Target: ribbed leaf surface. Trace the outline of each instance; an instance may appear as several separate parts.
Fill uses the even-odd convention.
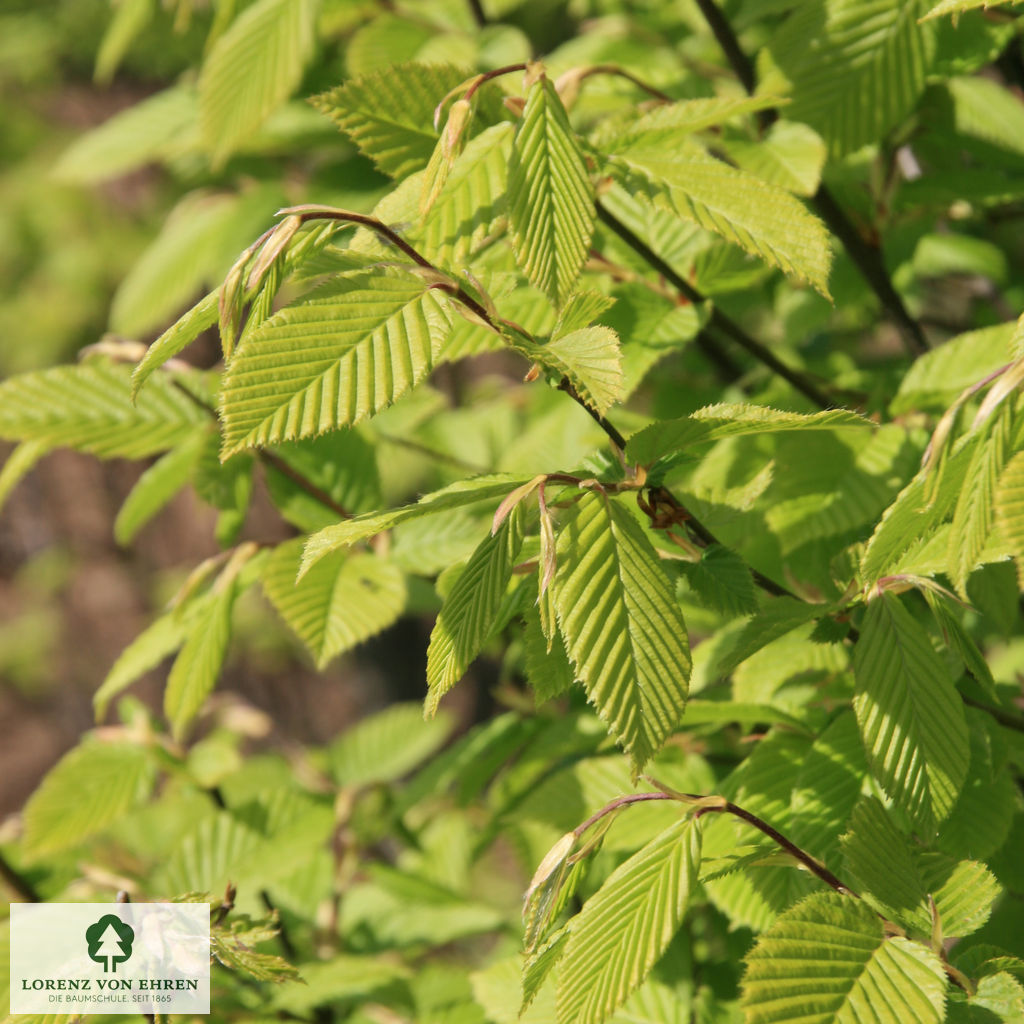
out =
[[[408,391],[429,372],[451,326],[445,302],[418,277],[396,271],[388,274],[354,273],[334,280],[308,300],[280,311],[243,342],[227,370],[221,395],[225,456],[243,448],[312,436],[366,419]]]
[[[629,439],[627,452],[630,459],[646,464],[668,454],[727,437],[808,430],[815,431],[875,427],[872,422],[854,413],[843,410],[832,410],[811,414],[792,413],[759,406],[723,403],[702,408],[687,417],[664,421],[640,431]]]
[[[762,936],[748,957],[742,1000],[748,1024],[904,1024],[938,1024],[943,1020],[946,982],[943,967],[937,956],[924,947],[901,937],[886,939],[880,919],[865,904],[832,892],[811,896],[780,917]]]
[[[946,666],[932,646],[927,634],[894,595],[884,592],[870,602],[855,651],[854,667],[857,690],[855,708],[872,772],[900,808],[910,814],[926,836],[950,813],[964,781],[969,763],[969,743],[963,708]]]
[[[429,716],[436,712],[440,699],[455,685],[478,654],[492,627],[503,602],[522,539],[521,515],[518,507],[502,524],[497,531],[478,546],[444,602],[431,634],[427,655],[428,694],[424,712]]]
[[[214,154],[215,161],[221,162],[282,103],[287,99],[298,85],[315,43],[314,29],[319,0],[259,0],[242,12],[223,35],[218,38],[204,64],[199,82],[200,120],[204,140]]]
[[[432,127],[434,108],[443,97],[467,77],[465,72],[448,65],[430,65],[409,63],[385,68],[347,82],[342,86],[312,99],[313,105],[337,124],[381,171],[400,180],[427,165],[438,139],[438,132]]]
[[[323,669],[336,656],[384,630],[396,620],[404,608],[406,595],[404,576],[394,564],[372,555],[337,552],[321,560],[297,582],[297,577],[302,555],[303,539],[299,538],[278,546],[267,563],[261,578],[264,592],[284,620],[306,646],[319,669]]]
[[[559,535],[557,547],[558,568],[553,584],[558,617],[575,672],[586,688],[588,698],[639,771],[679,724],[684,710],[691,667],[686,628],[672,587],[639,523],[621,505],[600,495],[587,494],[576,504]]]
[[[828,298],[827,284],[831,262],[830,238],[824,224],[809,212],[800,201],[786,191],[712,157],[696,145],[685,143],[669,155],[664,148],[633,148],[618,153],[608,166],[628,191],[717,234],[773,266],[807,281]]]
[[[790,81],[793,102],[786,110],[787,117],[811,124],[829,144],[831,155],[840,157],[881,138],[910,114],[922,92],[936,49],[934,24],[918,24],[931,4],[931,0],[830,0],[823,4],[803,4],[769,43],[770,53]]]
[[[940,0],[940,2],[929,9],[923,18],[928,19],[945,15],[955,15],[966,11],[983,7],[992,8],[1005,4],[1007,0]],[[1022,0],[1009,0],[1010,3],[1019,4]]]
[[[14,376],[0,385],[0,437],[11,440],[44,442],[52,447],[68,447],[103,457],[141,458],[175,446],[191,435],[198,424],[208,423],[210,417],[169,380],[158,378],[134,406],[130,397],[131,367],[97,360]]]
[[[701,826],[691,817],[675,823],[617,868],[572,922],[567,949],[561,961],[557,999],[557,1024],[600,1024],[639,987],[677,930],[697,882],[701,853]]]
[[[168,328],[150,345],[142,359],[134,369],[131,381],[131,397],[134,402],[140,389],[153,372],[166,363],[195,340],[198,335],[215,324],[218,317],[218,293],[216,290],[209,293]]]
[[[1024,452],[1018,452],[1007,464],[999,480],[995,500],[997,522],[1004,538],[1019,561],[1024,560]]]
[[[594,194],[581,151],[563,106],[551,82],[543,77],[532,86],[515,136],[509,173],[509,213],[513,245],[518,263],[531,281],[545,292],[556,306],[562,306],[578,276],[592,238],[595,219]]]

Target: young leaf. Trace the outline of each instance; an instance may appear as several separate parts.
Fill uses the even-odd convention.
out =
[[[316,435],[366,419],[406,393],[429,372],[451,326],[446,305],[421,277],[399,271],[341,275],[301,303],[283,309],[245,339],[232,360],[224,379],[221,401],[224,424],[224,458],[246,446],[259,446]]]
[[[0,509],[1,511],[11,493],[20,481],[33,469],[36,464],[52,450],[52,445],[42,440],[31,440],[20,443],[10,454],[0,470]]]
[[[994,500],[996,519],[1002,534],[1017,560],[1019,566],[1024,565],[1024,452],[1016,452],[1006,465],[999,478]]]
[[[583,682],[589,699],[639,772],[682,720],[691,666],[686,629],[674,592],[642,527],[624,507],[602,495],[587,494],[574,506],[559,535],[557,550],[558,566],[553,584],[558,618],[577,677]]]
[[[557,999],[557,1024],[600,1024],[639,987],[678,929],[697,881],[701,855],[701,831],[698,822],[690,816],[675,823],[617,868],[572,922],[566,951],[561,960]]]
[[[405,606],[406,592],[404,575],[390,562],[369,554],[336,552],[321,560],[300,579],[296,580],[301,559],[303,539],[297,538],[277,547],[266,564],[261,579],[263,590],[280,615],[306,646],[321,671],[334,657],[384,630],[396,620]]]
[[[560,307],[568,296],[578,276],[590,244],[595,222],[594,193],[579,145],[560,99],[551,82],[543,76],[530,88],[525,109],[516,131],[509,171],[509,214],[513,245],[518,263],[532,282],[544,291],[555,305]]]
[[[479,653],[492,628],[505,598],[515,560],[522,542],[522,509],[516,508],[495,533],[484,540],[475,551],[444,602],[433,628],[427,653],[427,671],[428,693],[425,704],[425,713],[428,717],[436,712],[440,699],[456,684]]]
[[[938,957],[923,946],[901,937],[886,938],[881,921],[864,903],[831,892],[812,895],[784,914],[763,934],[747,958],[747,970],[744,976],[742,1002],[748,1024],[790,1024],[797,1019],[826,1022],[863,1021],[875,1024],[939,1024],[943,1020],[946,982],[944,970]]]
[[[150,345],[142,359],[134,369],[131,379],[131,400],[135,403],[140,390],[152,373],[170,360],[190,344],[205,330],[217,323],[218,303],[218,290],[208,294],[167,329]]]
[[[217,39],[203,66],[199,84],[200,120],[204,141],[212,152],[215,163],[222,164],[244,139],[263,124],[267,117],[288,98],[298,85],[314,47],[314,28],[319,5],[317,0],[257,0],[238,16],[227,31]]]
[[[134,407],[130,399],[130,367],[95,359],[76,365],[65,365],[12,377],[0,384],[0,437],[11,440],[43,442],[51,447],[69,447],[105,458],[140,458],[171,448],[189,439],[198,424],[209,422],[209,415],[168,380],[157,381]]]
[[[739,555],[727,548],[716,544],[705,548],[698,563],[681,563],[681,568],[699,600],[713,610],[731,617],[749,615],[757,611],[758,601],[750,569]]]
[[[33,858],[72,847],[109,825],[149,796],[155,780],[155,766],[146,748],[123,742],[104,742],[90,738],[64,756],[48,774],[25,806],[24,819],[26,852]]]
[[[854,704],[872,772],[900,808],[908,813],[928,836],[953,808],[969,765],[969,743],[963,707],[945,665],[932,646],[929,637],[896,596],[885,591],[870,601],[853,659],[857,691]]]

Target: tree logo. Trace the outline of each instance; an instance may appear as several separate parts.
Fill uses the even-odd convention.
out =
[[[132,956],[132,947],[135,936],[133,928],[115,915],[107,914],[85,930],[85,935],[88,945],[88,953],[91,960],[104,964],[104,973],[116,971],[117,964],[127,961]]]

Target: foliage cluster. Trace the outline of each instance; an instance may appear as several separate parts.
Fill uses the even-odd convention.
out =
[[[78,140],[57,163],[63,179],[95,183],[155,161],[193,185],[116,292],[108,336],[70,364],[12,376],[0,386],[0,437],[19,443],[0,473],[0,498],[55,447],[149,462],[112,527],[126,545],[187,485],[216,510],[221,555],[197,566],[166,611],[123,653],[95,694],[98,727],[49,773],[0,849],[3,877],[18,898],[221,898],[215,1016],[227,1020],[554,1022],[1018,1021],[1024,1018],[1024,910],[1020,595],[1024,549],[1024,283],[1017,219],[1024,203],[1024,67],[1013,5],[963,0],[703,0],[646,6],[615,1],[364,4],[358,0],[223,0],[204,12],[178,0],[181,27],[209,29],[197,69]],[[393,705],[319,749],[251,754],[246,720],[209,701],[230,648],[235,603],[256,588],[320,667],[408,615],[432,615],[424,706]],[[497,712],[460,731],[443,700],[479,657],[498,665]],[[122,0],[99,50],[97,74],[108,78],[157,12],[152,0]],[[258,485],[296,534],[279,545],[246,534],[246,513]],[[169,659],[162,716],[123,691]],[[212,328],[223,359],[204,371],[181,354]],[[161,327],[202,289],[210,290],[146,347],[133,340]]]

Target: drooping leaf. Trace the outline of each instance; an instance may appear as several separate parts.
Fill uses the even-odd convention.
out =
[[[807,125],[797,122],[781,120],[771,125],[762,138],[756,142],[745,139],[729,140],[726,145],[728,153],[742,169],[768,182],[801,196],[811,197],[817,190],[826,156],[826,147],[821,137]]]
[[[872,428],[874,424],[857,414],[843,410],[832,410],[811,414],[799,414],[751,405],[718,404],[703,408],[687,417],[664,421],[640,431],[629,439],[627,457],[647,465],[666,454],[686,451],[694,446],[728,437],[794,431],[825,431],[856,428]]]
[[[221,394],[225,456],[243,448],[314,436],[368,418],[408,391],[429,372],[451,326],[446,305],[421,278],[400,271],[372,274],[360,272],[337,277],[313,296],[276,314],[243,342],[228,367]]]
[[[95,359],[76,365],[65,365],[12,377],[0,384],[0,437],[11,440],[43,442],[52,447],[68,447],[103,457],[141,458],[174,447],[190,438],[198,425],[209,422],[208,414],[168,380],[158,379],[134,406],[130,398],[131,367]]]
[[[880,919],[862,903],[836,893],[814,894],[781,916],[760,938],[747,959],[747,970],[744,976],[742,1002],[748,1024],[789,1024],[798,1019],[832,1024],[855,1020],[869,1024],[900,1024],[911,1020],[925,1024],[940,1024],[944,1017],[946,978],[939,958],[923,946],[901,937],[886,938]]]
[[[369,554],[336,552],[321,560],[298,581],[297,577],[302,554],[303,540],[298,538],[278,546],[264,568],[261,580],[264,591],[280,615],[306,646],[319,669],[323,669],[334,657],[384,630],[396,620],[405,606],[406,594],[404,576],[393,563]]]
[[[979,8],[992,8],[1000,6],[1008,2],[1018,4],[1022,0],[940,0],[940,2],[931,7],[924,16],[922,20],[935,18],[945,15],[957,15],[963,12]]]
[[[517,507],[497,530],[479,545],[446,598],[433,628],[427,653],[427,673],[428,693],[425,704],[425,713],[428,717],[436,712],[440,699],[456,684],[479,653],[493,626],[504,600],[514,565],[522,540],[522,511]]]
[[[0,512],[16,486],[54,446],[43,440],[30,440],[21,443],[9,455],[0,469]]]
[[[1018,565],[1024,565],[1024,453],[1018,452],[1009,460],[999,478],[995,496],[995,514],[1001,533],[1018,561]]]
[[[588,698],[639,771],[679,724],[683,713],[691,665],[685,624],[671,586],[642,527],[623,506],[601,495],[587,494],[574,507],[559,534],[557,549],[558,568],[553,583],[558,618],[577,677],[583,682]]]
[[[65,755],[47,775],[26,805],[24,815],[26,853],[34,858],[72,847],[111,824],[149,796],[156,776],[154,763],[145,748],[125,742],[106,742],[88,737],[84,742]]]
[[[556,306],[562,306],[578,276],[591,241],[595,220],[594,193],[581,151],[561,101],[551,82],[543,75],[530,89],[524,111],[516,130],[509,173],[509,214],[513,245],[518,263],[532,283],[542,289]]]
[[[139,391],[154,371],[165,364],[190,344],[205,330],[217,323],[218,303],[218,294],[216,290],[208,294],[159,336],[151,345],[132,373],[131,382],[131,400],[136,402]]]
[[[557,1019],[560,1024],[600,1024],[642,983],[678,928],[697,883],[701,854],[701,829],[695,818],[680,819],[616,869],[572,922],[567,948],[561,960],[557,996]]]
[[[947,668],[932,646],[927,634],[895,596],[885,591],[870,601],[853,660],[857,690],[854,704],[872,772],[897,805],[909,814],[928,836],[953,808],[966,774],[969,761],[969,745],[963,706],[949,676]]]
[[[383,172],[399,180],[426,166],[438,139],[438,133],[432,124],[435,105],[451,90],[467,77],[463,71],[446,64],[407,63],[390,66],[347,81],[344,85],[315,97],[311,101],[315,107],[332,119]]]
[[[258,0],[240,14],[225,33],[218,38],[204,63],[199,83],[200,121],[204,141],[213,154],[215,163],[222,163],[250,133],[259,128],[270,114],[286,100],[298,85],[315,45],[315,21],[319,5],[317,0]]]
[[[150,21],[155,11],[155,0],[123,0],[117,6],[101,42],[97,53],[94,71],[94,79],[99,83],[108,84],[135,38]]]

